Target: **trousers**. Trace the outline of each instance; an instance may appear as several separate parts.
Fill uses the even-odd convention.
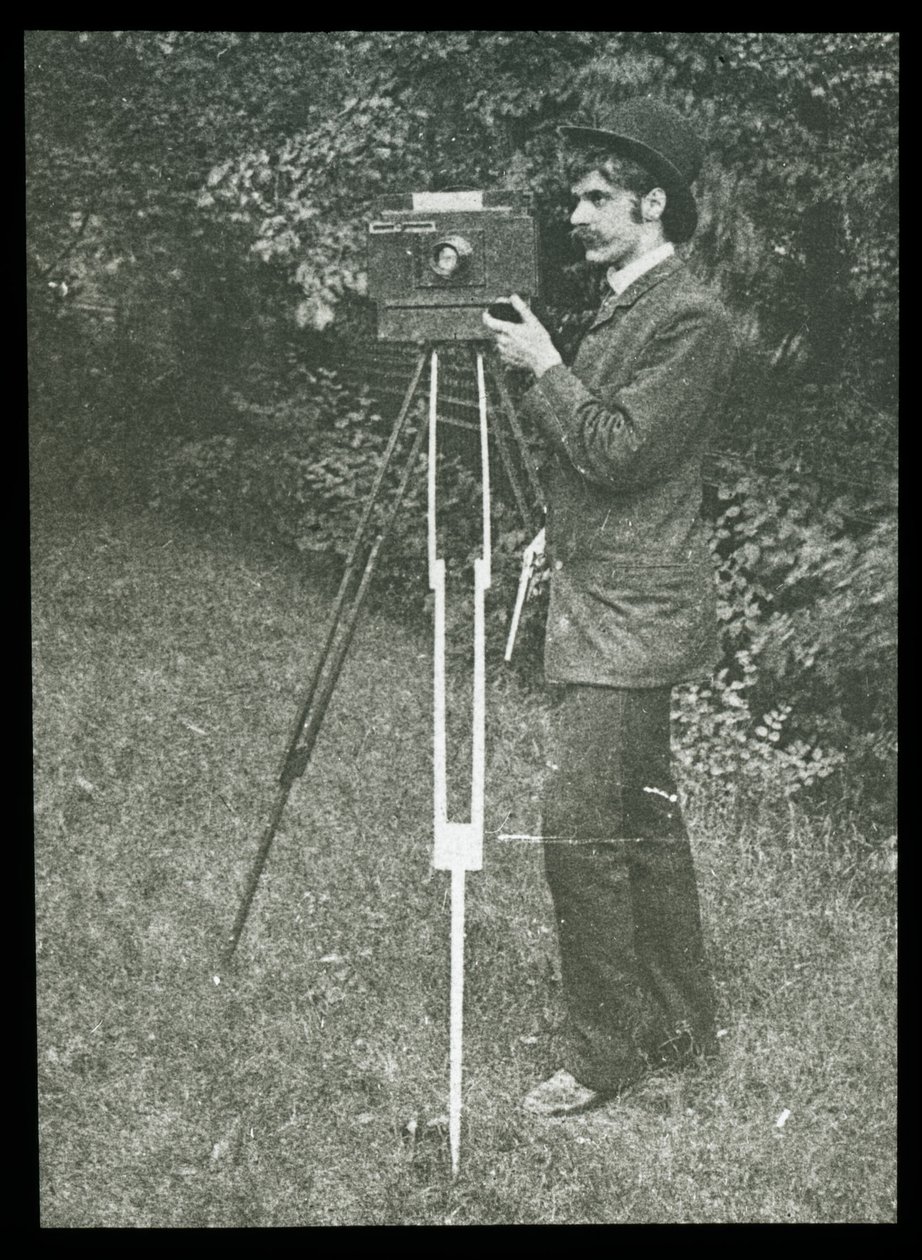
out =
[[[624,689],[571,683],[561,690],[552,709],[547,778],[542,802],[545,869],[556,917],[566,1015],[566,1067],[584,1086],[613,1094],[658,1066],[678,1065],[716,1048],[713,992],[705,954],[694,865],[670,764],[670,688]]]

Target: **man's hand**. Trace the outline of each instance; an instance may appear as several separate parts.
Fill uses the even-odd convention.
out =
[[[507,300],[521,316],[522,323],[513,323],[494,319],[485,311],[482,321],[493,335],[498,352],[504,364],[510,367],[528,369],[538,378],[551,367],[563,362],[553,343],[549,334],[524,301],[517,295],[513,295]]]

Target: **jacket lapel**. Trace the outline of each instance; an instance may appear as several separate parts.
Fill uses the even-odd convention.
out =
[[[610,319],[618,309],[632,306],[641,295],[673,274],[684,265],[681,259],[673,255],[640,276],[618,296],[612,291],[604,298],[594,319],[590,326],[590,331]]]

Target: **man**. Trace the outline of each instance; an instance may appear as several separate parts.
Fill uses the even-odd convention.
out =
[[[535,374],[523,408],[554,448],[547,480],[546,542],[551,578],[545,653],[545,678],[561,688],[554,708],[543,821],[546,871],[556,913],[569,1038],[566,1062],[526,1097],[525,1108],[542,1115],[567,1115],[596,1106],[659,1067],[682,1064],[714,1047],[713,997],[703,949],[694,868],[669,763],[670,687],[708,672],[718,663],[714,580],[701,512],[701,460],[735,360],[728,315],[715,297],[695,282],[673,248],[693,235],[698,217],[691,186],[701,164],[699,144],[685,121],[665,106],[641,98],[616,109],[605,129],[564,128],[574,152],[571,223],[590,263],[606,268],[607,292],[571,366],[565,366],[548,333],[518,296],[511,298],[522,323],[484,318],[505,364]]]

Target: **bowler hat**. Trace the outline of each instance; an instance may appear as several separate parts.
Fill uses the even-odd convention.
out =
[[[578,146],[599,146],[638,162],[659,181],[667,195],[672,223],[671,235],[678,241],[688,240],[694,232],[698,217],[696,204],[690,187],[700,171],[702,155],[700,142],[689,124],[675,111],[662,103],[646,98],[634,98],[612,108],[602,120],[605,127],[565,126],[559,128],[560,135]]]

